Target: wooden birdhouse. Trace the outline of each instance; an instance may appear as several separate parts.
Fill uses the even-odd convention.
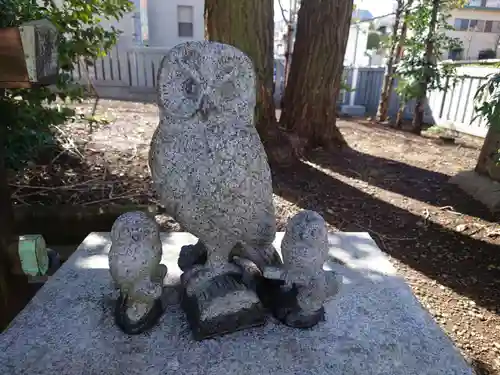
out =
[[[18,27],[0,28],[0,88],[28,88],[43,85],[48,85],[56,83],[59,68],[58,61],[58,51],[57,53],[59,35],[55,26],[49,20],[38,20],[25,23]]]

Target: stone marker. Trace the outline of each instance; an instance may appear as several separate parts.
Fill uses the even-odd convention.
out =
[[[389,261],[366,233],[330,233],[328,259],[325,268],[335,271],[342,279],[341,292],[324,304],[325,320],[308,330],[293,329],[270,319],[266,325],[203,341],[194,341],[182,310],[177,302],[181,271],[177,265],[181,245],[197,242],[197,238],[185,233],[162,235],[163,251],[162,263],[170,270],[165,279],[166,290],[165,311],[158,324],[145,334],[130,336],[122,332],[114,322],[112,313],[117,295],[108,267],[109,234],[94,233],[89,235],[75,253],[43,287],[0,337],[0,374],[75,375],[113,374],[128,375],[189,374],[288,375],[292,374],[423,375],[474,375],[472,371],[450,340],[422,307],[403,280],[397,276]],[[279,249],[283,233],[278,233],[274,246]]]

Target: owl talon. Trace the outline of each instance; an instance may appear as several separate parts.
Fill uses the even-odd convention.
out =
[[[178,260],[178,265],[180,269],[184,272],[196,265],[204,265],[207,260],[207,251],[205,246],[199,241],[193,245],[187,245],[182,247]]]
[[[242,272],[241,268],[236,265],[237,264],[227,262],[221,263],[223,262],[218,262],[212,263],[208,262],[206,266],[210,271],[210,275],[213,277],[225,274],[241,274]]]

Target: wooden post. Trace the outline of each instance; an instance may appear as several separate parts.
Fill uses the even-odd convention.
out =
[[[12,263],[9,254],[9,250],[14,242],[14,219],[10,191],[7,179],[7,171],[5,163],[6,156],[5,154],[6,132],[6,126],[4,121],[0,126],[0,330],[4,327],[10,319],[10,315],[9,311],[14,290],[13,291],[14,281],[11,273]],[[4,119],[6,114],[2,113],[6,110],[2,104],[2,100],[5,90],[0,88],[0,113]]]
[[[7,124],[11,122],[13,114],[5,98],[5,89],[16,88],[30,88],[55,83],[59,69],[57,50],[59,35],[55,26],[49,20],[37,20],[24,23],[16,27],[0,28],[0,115],[2,119],[0,123],[0,332],[26,303],[30,288],[27,278],[23,273],[18,253],[18,239],[15,235],[14,226],[14,216],[8,180],[6,161],[6,152]],[[40,54],[42,44],[44,53]]]

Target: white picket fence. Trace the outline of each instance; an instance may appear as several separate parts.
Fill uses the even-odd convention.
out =
[[[434,90],[427,93],[427,104],[425,109],[424,122],[431,124],[436,124],[442,127],[479,137],[485,137],[488,129],[486,121],[480,118],[476,118],[476,113],[474,109],[474,97],[478,89],[487,79],[488,75],[498,72],[498,68],[484,67],[459,67],[457,71],[457,81],[445,91]],[[364,67],[358,68],[357,89],[355,93],[355,104],[365,106],[368,115],[375,115],[378,107],[385,70],[384,68]],[[396,116],[399,106],[399,97],[394,91],[390,99],[389,116]],[[406,106],[404,116],[408,120],[413,117],[415,103],[412,101]],[[346,68],[347,84],[352,84],[353,73],[351,68]],[[347,94],[344,103],[348,103],[351,94]]]
[[[155,94],[157,75],[161,60],[168,50],[167,48],[145,47],[115,47],[104,58],[94,61],[93,66],[86,66],[82,63],[74,70],[72,74],[75,81],[84,85],[93,84],[100,97],[108,97],[112,99],[127,99],[131,97],[139,97],[144,94],[146,98]]]
[[[94,65],[89,67],[79,66],[73,73],[74,80],[84,84],[91,82],[100,97],[123,100],[154,101],[157,76],[160,63],[169,48],[145,47],[131,47],[117,46],[107,56],[96,61]],[[428,100],[425,116],[426,122],[476,136],[485,137],[487,130],[487,125],[484,120],[478,119],[472,121],[475,116],[473,99],[477,89],[486,80],[488,75],[499,69],[479,67],[463,67],[458,69],[459,78],[456,84],[447,91],[433,91],[428,93]],[[349,104],[350,95],[355,95],[355,104],[366,106],[367,115],[374,115],[377,110],[383,80],[384,68],[370,67],[346,68],[347,83],[352,85],[353,69],[358,69],[356,91],[342,96],[339,104]],[[282,83],[283,67],[275,61],[275,100],[278,104],[283,90]],[[390,104],[390,115],[394,117],[399,106],[399,97],[393,92]],[[414,103],[409,103],[405,111],[405,117],[409,119],[413,114]]]

